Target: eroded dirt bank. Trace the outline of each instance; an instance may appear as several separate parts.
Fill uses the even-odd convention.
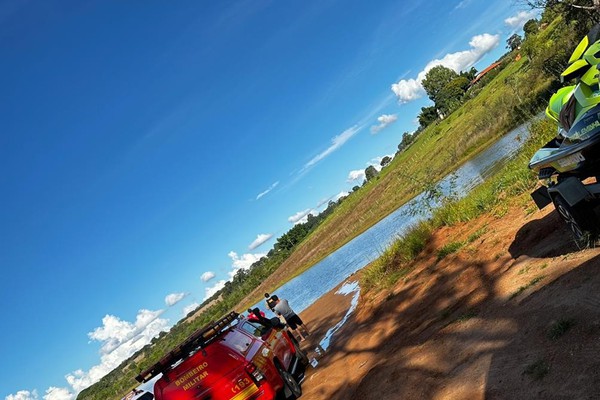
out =
[[[341,329],[337,332],[317,367],[307,372],[302,399],[534,399],[600,399],[600,249],[578,250],[572,243],[562,222],[551,208],[528,215],[521,207],[513,207],[501,217],[485,217],[461,226],[443,229],[436,233],[412,272],[392,289],[373,295],[361,296],[358,307]],[[302,346],[313,356],[316,345],[345,315],[352,297],[336,294],[334,289],[301,314],[314,332]],[[466,240],[474,235],[479,237],[456,252],[438,261],[438,250],[447,243]]]

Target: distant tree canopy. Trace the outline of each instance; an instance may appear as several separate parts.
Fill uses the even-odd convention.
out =
[[[426,127],[435,121],[438,117],[438,115],[437,110],[435,106],[431,106],[427,107],[422,107],[421,110],[420,114],[418,116],[418,120],[421,127],[424,128]],[[404,142],[404,138],[403,136],[403,140]],[[403,150],[401,149],[399,148],[399,150]]]
[[[370,165],[365,170],[365,177],[367,182],[374,178],[378,175],[378,171],[377,170],[374,166]]]
[[[437,105],[440,93],[443,91],[444,87],[459,76],[458,74],[451,69],[441,65],[438,65],[429,70],[426,75],[424,80],[422,81],[422,85],[430,99]]]
[[[512,51],[516,50],[522,44],[522,40],[521,36],[515,33],[507,39],[507,48],[511,50]]]
[[[418,118],[421,126],[426,127],[438,118],[449,114],[459,106],[463,102],[463,98],[471,82],[477,74],[476,68],[472,68],[468,71],[459,74],[451,69],[441,65],[437,65],[428,71],[422,85],[429,97],[434,103],[434,107],[423,107]]]
[[[380,166],[385,167],[392,159],[392,158],[388,156],[384,156],[381,161],[380,164]]]
[[[524,24],[523,28],[524,34],[526,39],[532,35],[534,35],[538,32],[539,28],[539,23],[540,22],[535,19],[531,19]]]

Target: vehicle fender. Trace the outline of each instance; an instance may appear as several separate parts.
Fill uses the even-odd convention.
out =
[[[590,197],[590,194],[583,183],[578,179],[574,177],[570,177],[553,186],[548,188],[548,192],[552,198],[557,194],[560,194],[570,206],[574,206],[586,199]]]

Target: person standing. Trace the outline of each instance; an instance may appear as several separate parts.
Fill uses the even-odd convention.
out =
[[[277,298],[274,305],[273,310],[276,314],[283,316],[286,322],[292,331],[297,332],[301,339],[301,341],[305,341],[305,334],[307,337],[310,333],[308,329],[302,320],[292,309],[286,299],[281,299]],[[300,328],[304,331],[304,335],[302,332]]]

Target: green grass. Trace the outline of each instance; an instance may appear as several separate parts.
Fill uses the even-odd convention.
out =
[[[473,310],[469,310],[464,313],[458,316],[454,322],[459,324],[467,321],[477,316],[477,313]]]
[[[549,329],[548,328],[547,337],[552,340],[557,340],[568,332],[575,324],[575,319],[571,318],[563,318],[553,323]]]
[[[543,379],[550,371],[550,367],[548,363],[544,360],[540,359],[526,366],[523,372],[523,374],[527,375],[535,381]]]
[[[458,251],[459,249],[463,247],[465,243],[463,242],[458,241],[456,242],[452,242],[445,245],[437,251],[437,260],[439,261],[446,257],[447,256]]]
[[[546,277],[542,275],[534,278],[528,283],[527,284],[520,287],[514,292],[511,295],[509,299],[513,299],[527,289],[535,285],[545,278]]]
[[[473,233],[467,238],[467,242],[468,244],[472,243],[478,239],[488,231],[488,230],[487,226],[484,226],[482,227]]]
[[[412,270],[411,262],[425,246],[426,242],[431,236],[434,230],[444,225],[451,226],[458,223],[470,221],[486,213],[491,213],[496,209],[504,209],[514,197],[530,191],[536,186],[537,178],[527,168],[528,162],[531,157],[555,132],[555,126],[548,120],[536,120],[530,127],[530,137],[523,145],[516,157],[485,182],[474,189],[465,197],[457,201],[447,202],[444,206],[434,211],[433,217],[429,221],[422,223],[418,229],[412,229],[386,249],[380,258],[364,269],[363,280],[360,285],[366,290],[379,286],[388,287],[397,281],[394,271],[403,271],[398,276],[403,277]],[[438,257],[442,258],[461,248],[465,243],[461,242],[453,242],[438,250]],[[488,229],[485,225],[467,238],[467,243],[471,243],[483,235]],[[537,282],[537,280],[515,294],[511,298]]]

